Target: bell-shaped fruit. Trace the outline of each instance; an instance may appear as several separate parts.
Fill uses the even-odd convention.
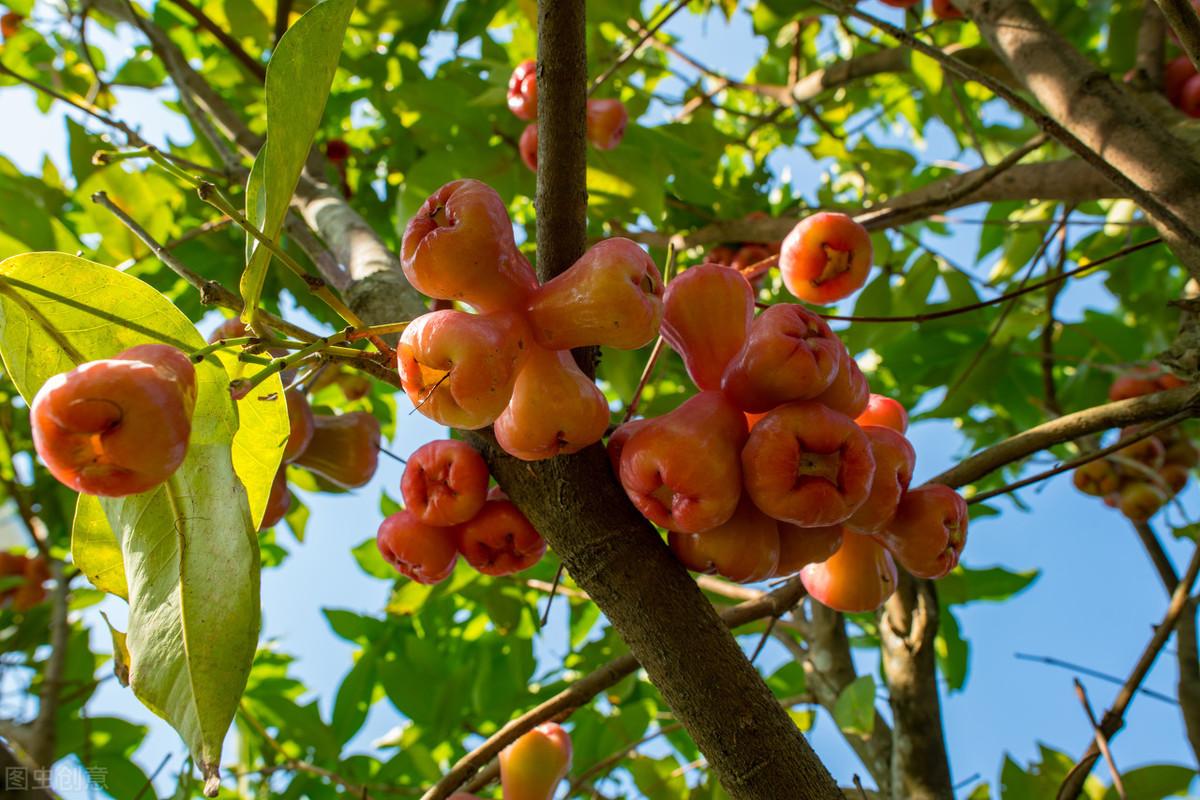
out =
[[[30,411],[34,446],[52,475],[75,491],[104,496],[121,496],[147,491],[168,479],[182,463],[186,455],[196,395],[195,371],[188,356],[167,345],[143,345],[121,353],[113,359],[94,361],[48,379],[35,396]]]
[[[1119,475],[1137,479],[1144,479],[1165,464],[1166,449],[1163,443],[1157,436],[1151,435],[1134,442],[1116,451],[1112,460]],[[1131,426],[1121,430],[1121,439],[1128,438],[1137,434],[1138,426]]]
[[[548,722],[539,725],[519,738],[499,753],[499,763],[502,789],[505,800],[550,800],[560,782],[571,768],[572,748],[569,734],[558,723]]]
[[[875,466],[868,438],[852,419],[816,402],[802,401],[782,406],[769,413],[755,425],[742,452],[742,467],[747,490],[758,507],[777,519],[804,527],[820,527],[844,522],[864,503],[870,492]]]
[[[626,442],[631,438],[633,434],[652,421],[651,419],[636,419],[624,423],[617,427],[609,437],[606,447],[610,462],[615,474],[619,474],[621,456]]]
[[[1163,91],[1171,105],[1179,106],[1183,88],[1189,79],[1197,74],[1196,68],[1192,63],[1188,55],[1184,54],[1178,56],[1166,64],[1163,75],[1164,82]]]
[[[622,101],[612,99],[587,100],[587,138],[598,150],[611,150],[618,146],[622,139],[628,122],[628,113]]]
[[[455,529],[427,525],[421,522],[410,511],[402,510],[385,518],[379,527],[377,534],[377,546],[384,559],[402,574],[416,582],[424,584],[435,584],[447,578],[453,571],[458,555],[455,539]]]
[[[818,304],[829,304],[849,296],[862,287],[867,278],[872,263],[872,248],[867,230],[847,215],[833,212],[821,212],[808,217],[798,223],[783,241],[779,264],[782,280],[789,291],[801,300]]]
[[[1169,491],[1169,496],[1173,497],[1183,490],[1190,478],[1190,473],[1187,468],[1176,464],[1166,464],[1157,472],[1161,481]]]
[[[314,415],[314,433],[309,445],[295,463],[316,473],[342,488],[355,488],[366,484],[373,476],[377,468],[381,434],[379,421],[368,412],[358,411],[339,415]]]
[[[663,528],[681,533],[701,533],[724,523],[733,516],[742,493],[739,453],[747,439],[746,417],[720,392],[702,392],[690,398],[674,410],[639,427],[625,443],[621,455],[619,478],[631,501],[646,518]]]
[[[934,15],[937,19],[945,21],[962,19],[966,15],[949,0],[932,0],[931,8]]]
[[[846,530],[843,534],[840,548],[827,560],[805,566],[800,572],[801,580],[811,597],[829,608],[845,613],[869,612],[880,607],[895,590],[898,577],[895,564],[889,552],[869,537]]]
[[[861,428],[869,440],[875,469],[870,492],[866,500],[846,521],[846,526],[860,533],[872,534],[882,531],[894,515],[901,500],[909,486],[915,465],[915,450],[906,438],[892,429],[880,426],[866,426]]]
[[[425,524],[439,526],[451,526],[466,522],[476,516],[484,506],[488,489],[489,471],[481,455],[466,442],[446,439],[428,442],[412,453],[406,464],[401,482],[401,490],[406,508]]]
[[[1134,522],[1146,522],[1152,517],[1169,501],[1169,497],[1164,488],[1147,480],[1138,480],[1125,483],[1119,491],[1116,500],[1117,506],[1123,515]]]
[[[546,543],[524,514],[508,499],[489,499],[475,516],[461,525],[458,530],[458,549],[470,565],[483,574],[494,576],[511,575],[534,566],[546,552]]]
[[[678,560],[689,570],[702,573],[715,573],[735,582],[748,583],[763,580],[773,575],[778,562],[780,548],[779,523],[762,512],[743,494],[736,511],[726,522],[702,533],[694,534],[671,532],[668,538],[669,545]]]
[[[906,493],[890,523],[876,538],[888,548],[903,567],[915,576],[930,579],[941,578],[957,565],[967,537],[968,523],[967,505],[960,495],[949,487],[938,484],[927,484]]]
[[[786,523],[778,522],[780,543],[778,564],[772,577],[785,577],[799,572],[806,565],[826,561],[836,553],[842,543],[843,526],[837,525],[823,527],[803,528]]]
[[[289,389],[285,393],[289,423],[289,435],[284,447],[282,459],[284,464],[294,462],[304,451],[312,440],[314,425],[314,416],[308,401],[304,393],[295,389]]]
[[[909,422],[907,412],[899,402],[893,399],[882,395],[871,393],[868,398],[866,410],[857,416],[855,420],[857,424],[864,427],[870,425],[887,427],[901,434],[906,433]]]
[[[441,310],[422,315],[405,329],[397,348],[398,365],[403,387],[414,406],[424,415],[444,425],[461,429],[477,429],[492,424],[509,403],[518,373],[533,343],[522,316],[509,310],[480,316],[454,310]]]
[[[568,349],[592,345],[599,345],[627,350],[639,348],[653,340],[657,334],[662,317],[664,287],[656,265],[647,253],[633,241],[623,238],[612,238],[597,243],[568,269],[537,289],[529,304],[528,317],[534,337],[544,347],[551,349]]]
[[[727,368],[722,380],[723,392],[745,411],[761,414],[787,402],[812,398],[823,393],[836,378],[844,348],[824,320],[798,305],[785,303],[771,306],[754,319],[744,344]]]
[[[536,173],[538,156],[538,127],[536,123],[530,123],[523,131],[518,142],[518,149],[521,159],[530,170]]]
[[[1073,483],[1078,490],[1086,494],[1102,498],[1119,490],[1121,482],[1121,477],[1118,473],[1114,464],[1107,459],[1099,459],[1084,464],[1075,469],[1072,477]]]
[[[529,355],[514,384],[511,402],[495,422],[494,431],[497,441],[506,452],[522,460],[533,461],[576,452],[602,438],[609,424],[610,412],[603,393],[577,366],[568,350],[547,350],[531,343]]]
[[[829,388],[813,399],[853,419],[863,414],[869,403],[870,392],[867,380],[855,360],[842,345],[840,352],[838,372]]]
[[[507,103],[510,110],[517,117],[524,120],[535,120],[537,116],[537,104],[538,100],[536,70],[536,61],[531,58],[522,62],[515,68],[510,77],[507,92]]]
[[[503,200],[490,186],[479,181],[465,179],[448,183],[428,198],[406,227],[401,250],[403,271],[413,287],[429,297],[465,302],[481,312],[522,308],[537,284],[532,267],[516,247],[510,218]]]
[[[754,311],[754,295],[750,284],[736,271],[714,264],[703,264],[685,270],[669,282],[664,295],[663,337],[680,355],[694,383],[702,390],[720,390],[722,376],[728,364],[741,349],[747,337]]]
[[[286,472],[286,466],[281,464],[273,481],[262,520],[259,525],[259,531],[266,530],[275,526],[286,516],[291,504],[292,496],[288,488]]]

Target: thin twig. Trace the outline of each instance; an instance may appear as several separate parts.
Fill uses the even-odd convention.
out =
[[[675,4],[667,10],[661,18],[642,33],[641,38],[630,46],[600,75],[593,82],[588,91],[589,96],[593,95],[606,81],[626,63],[637,54],[650,38],[677,13],[688,5],[689,0],[676,0]]]
[[[1074,678],[1073,683],[1076,694],[1082,705],[1088,720],[1095,734],[1095,742],[1102,754],[1110,771],[1114,786],[1121,800],[1127,800],[1127,795],[1124,784],[1109,747],[1107,739],[1101,730],[1095,716],[1085,688],[1078,678]]]
[[[1044,656],[1017,652],[1013,654],[1016,659],[1065,669],[1099,679],[1117,685],[1123,685],[1124,679],[1086,666],[1049,656]],[[1177,706],[1178,702],[1175,698],[1151,689],[1139,688],[1138,692],[1146,696],[1160,701],[1169,705]]]
[[[246,52],[239,42],[227,32],[219,26],[200,9],[189,0],[170,0],[175,4],[191,15],[199,27],[211,33],[230,54],[240,63],[261,83],[265,82],[266,76],[266,67],[259,61]]]

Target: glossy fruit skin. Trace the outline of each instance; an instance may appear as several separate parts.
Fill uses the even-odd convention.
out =
[[[1132,481],[1127,483],[1122,487],[1117,496],[1117,506],[1123,515],[1135,522],[1146,522],[1156,514],[1169,500],[1167,493],[1160,487],[1147,481]]]
[[[927,484],[905,493],[890,524],[876,538],[887,547],[902,566],[916,577],[934,579],[944,576],[957,565],[967,537],[968,523],[967,505],[961,496],[951,488],[938,484]]]
[[[834,555],[840,547],[844,528],[840,525],[811,528],[804,528],[780,522],[778,526],[780,544],[778,561],[774,574],[770,577],[785,577],[796,573],[809,564],[824,562]]]
[[[622,101],[613,99],[587,100],[587,137],[593,146],[600,150],[611,150],[618,146],[622,139],[628,122],[628,113]]]
[[[405,228],[401,250],[403,271],[413,287],[429,297],[464,302],[484,313],[501,309],[522,308],[538,283],[532,267],[516,246],[506,205],[494,189],[480,181],[464,179],[446,184],[429,197]]]
[[[898,577],[895,564],[887,550],[869,537],[844,530],[839,550],[826,560],[804,566],[800,572],[801,581],[811,597],[829,608],[845,613],[869,612],[880,607],[896,589]]]
[[[538,725],[500,752],[499,760],[502,789],[505,800],[551,800],[559,783],[571,768],[572,750],[570,737],[561,726],[552,721]]]
[[[729,364],[722,378],[722,391],[745,412],[762,413],[788,402],[816,397],[829,388],[838,373],[843,347],[824,320],[797,304],[782,303],[770,306],[752,321],[745,343]]]
[[[955,20],[962,19],[966,16],[961,10],[954,6],[951,0],[932,0],[931,8],[935,17],[941,20]]]
[[[281,465],[273,481],[263,517],[258,529],[263,531],[275,526],[286,516],[291,504],[292,496],[288,488],[286,472],[286,466]]]
[[[678,560],[691,571],[710,574],[715,573],[738,583],[749,583],[766,579],[775,573],[780,551],[779,523],[761,511],[743,494],[735,512],[725,523],[699,534],[669,532],[668,544]]]
[[[507,92],[507,104],[511,112],[521,120],[535,120],[537,116],[537,107],[538,99],[536,69],[536,61],[531,58],[520,63],[514,70],[510,77]]]
[[[533,345],[526,323],[520,314],[510,311],[479,315],[453,310],[442,310],[422,315],[404,330],[397,348],[398,367],[405,393],[420,413],[444,425],[461,429],[478,429],[493,423],[509,403],[518,374]]]
[[[511,401],[495,421],[494,432],[498,443],[509,454],[526,461],[535,461],[576,452],[600,440],[607,429],[611,417],[607,402],[599,388],[579,369],[569,351],[545,349],[531,343],[528,357],[514,383]]]
[[[1200,75],[1192,75],[1183,85],[1181,91],[1178,105],[1179,109],[1190,117],[1200,117]]]
[[[875,425],[889,428],[901,434],[905,434],[908,428],[909,422],[908,413],[898,401],[882,395],[871,393],[868,398],[866,409],[856,417],[855,421],[861,426]]]
[[[736,271],[714,264],[703,264],[688,269],[676,276],[666,287],[661,333],[666,342],[679,353],[695,385],[702,390],[719,390],[726,366],[743,347],[754,315],[754,295],[750,284]]]
[[[1112,462],[1106,459],[1099,459],[1082,465],[1074,470],[1072,480],[1075,487],[1084,494],[1099,497],[1105,497],[1119,490],[1121,482],[1121,477]]]
[[[532,172],[537,173],[538,135],[538,127],[536,123],[530,123],[523,131],[518,141],[518,149],[521,159]]]
[[[869,384],[854,358],[841,346],[840,351],[838,372],[829,388],[813,399],[853,419],[862,415],[868,406],[870,394]]]
[[[619,475],[620,462],[624,447],[633,434],[652,421],[651,419],[636,419],[624,423],[617,427],[610,436],[606,444],[606,449],[615,475]]]
[[[314,425],[314,416],[308,401],[304,393],[295,389],[289,389],[285,393],[290,432],[283,451],[283,463],[290,463],[296,460],[304,451],[312,440]]]
[[[546,543],[522,512],[507,499],[491,499],[486,502],[479,513],[458,527],[458,547],[461,554],[471,566],[483,574],[494,576],[511,575],[534,566],[543,556],[547,548]]]
[[[594,345],[626,350],[637,349],[651,342],[658,333],[663,313],[664,285],[655,263],[640,246],[628,239],[617,237],[596,243],[568,269],[538,288],[531,298],[527,315],[534,337],[540,345],[549,349],[566,349]]]
[[[808,217],[798,223],[783,241],[779,264],[782,280],[792,294],[804,301],[817,304],[830,304],[851,295],[865,284],[872,262],[872,247],[866,229],[847,215],[834,212],[822,212]]]
[[[1197,74],[1197,70],[1185,53],[1173,59],[1165,66],[1163,75],[1164,81],[1163,91],[1171,105],[1179,106],[1184,86],[1188,80]]]
[[[177,470],[186,456],[196,395],[195,371],[186,354],[165,345],[145,345],[124,352],[112,359],[94,361],[48,379],[35,396],[30,411],[33,440],[37,452],[55,478],[76,491],[112,498],[147,491],[164,482]]]
[[[410,455],[401,479],[401,491],[406,508],[424,524],[444,527],[464,523],[476,516],[484,506],[488,489],[489,471],[481,455],[467,443],[459,440],[444,439],[427,442]]]
[[[372,478],[377,468],[381,434],[379,421],[368,412],[358,411],[337,415],[315,415],[313,436],[308,447],[295,463],[320,475],[340,487],[347,489],[363,486]]]
[[[719,392],[701,392],[687,400],[677,408],[640,426],[625,443],[621,453],[619,478],[630,500],[647,519],[663,528],[680,533],[699,533],[713,529],[729,520],[737,509],[742,492],[740,453],[747,437],[746,417]]]
[[[1132,368],[1119,375],[1113,382],[1108,392],[1109,399],[1114,401],[1152,394],[1160,391],[1185,385],[1184,381],[1171,373],[1165,372],[1161,366],[1154,362]]]
[[[439,583],[452,573],[458,557],[454,529],[425,525],[406,509],[385,518],[377,531],[377,546],[384,559],[402,574],[416,582],[428,585]]]
[[[744,274],[756,265],[771,257],[772,251],[768,246],[758,243],[748,243],[741,246],[731,261],[730,266]],[[760,280],[762,276],[757,276],[754,280]]]
[[[861,428],[869,440],[875,465],[875,470],[869,495],[860,507],[846,520],[845,525],[856,532],[869,534],[881,532],[892,519],[902,498],[909,488],[915,464],[916,455],[913,446],[904,436],[889,428],[878,426],[866,426]]]
[[[715,264],[726,266],[731,266],[738,250],[736,248],[726,245],[719,245],[709,250],[704,259],[704,263]]]
[[[870,493],[875,467],[869,439],[850,418],[814,401],[801,401],[782,406],[770,412],[755,425],[743,450],[741,458],[746,489],[757,506],[772,517],[803,527],[822,527],[845,522],[864,502]]]

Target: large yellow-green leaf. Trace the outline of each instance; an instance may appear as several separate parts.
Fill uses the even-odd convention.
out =
[[[268,65],[265,87],[267,114],[267,139],[255,162],[248,184],[246,214],[268,238],[275,240],[278,236],[319,125],[337,66],[348,21],[355,4],[354,0],[325,0],[310,10],[294,23],[280,41]],[[248,242],[248,260],[240,285],[247,316],[257,309],[270,258],[270,251]]]
[[[282,455],[290,430],[289,420],[280,376],[275,374],[237,401],[239,426],[232,443],[232,458],[235,471],[247,491],[252,520],[256,529],[264,517],[272,483],[282,461]],[[245,376],[262,366],[238,361],[234,352],[227,350],[218,353],[230,380]]]
[[[130,683],[137,698],[179,730],[206,778],[206,791],[215,792],[222,744],[243,690],[256,646],[259,627],[259,554],[245,489],[234,473],[231,450],[238,418],[228,391],[229,376],[216,358],[197,364],[198,398],[186,460],[168,482],[146,493],[99,501],[121,548],[130,602],[128,639]],[[0,262],[0,356],[22,396],[29,401],[46,379],[83,361],[110,356],[138,343],[165,342],[191,352],[204,344],[194,326],[157,291],[133,277],[104,266],[61,253],[31,253]]]
[[[81,494],[78,498],[72,530],[71,550],[74,563],[96,588],[128,600],[128,585],[120,545],[113,532],[102,505],[97,497]]]

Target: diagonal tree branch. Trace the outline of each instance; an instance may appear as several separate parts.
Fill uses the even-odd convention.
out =
[[[1200,20],[1195,9],[1189,0],[1155,0],[1167,23],[1178,39],[1179,43],[1194,66],[1200,69]]]

